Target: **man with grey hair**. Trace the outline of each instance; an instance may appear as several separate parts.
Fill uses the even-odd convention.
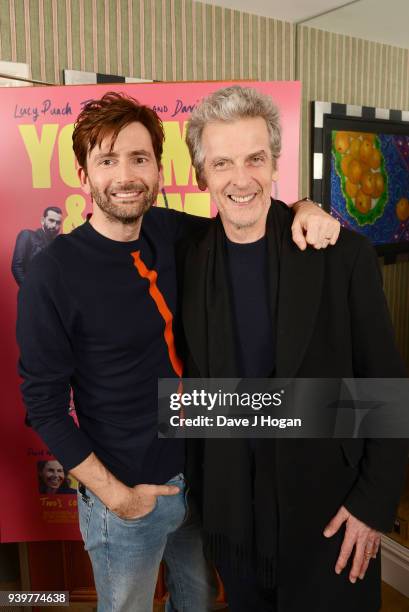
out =
[[[220,215],[180,249],[180,264],[183,277],[183,328],[186,342],[185,375],[195,378],[282,378],[403,377],[407,375],[396,349],[374,250],[363,237],[343,229],[333,249],[298,251],[291,239],[291,213],[284,204],[270,198],[273,181],[277,181],[281,139],[278,111],[270,98],[249,87],[232,86],[213,93],[194,110],[186,138],[201,190],[208,188]],[[191,448],[190,468],[196,475],[194,493],[201,507],[207,552],[216,564],[224,582],[231,612],[299,612],[306,609],[316,612],[373,612],[380,609],[380,532],[391,529],[407,458],[407,443],[398,440],[326,439],[228,440],[206,439],[201,447],[196,444]]]

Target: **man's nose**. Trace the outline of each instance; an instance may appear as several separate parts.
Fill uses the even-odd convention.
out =
[[[233,170],[232,181],[233,185],[241,189],[245,188],[249,183],[251,179],[250,174],[246,166],[242,165],[236,165]]]
[[[138,175],[137,167],[135,165],[128,162],[124,162],[117,165],[117,169],[116,180],[122,184],[134,180]]]

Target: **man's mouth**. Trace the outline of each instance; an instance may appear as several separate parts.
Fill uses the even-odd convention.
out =
[[[145,192],[141,190],[138,190],[134,191],[124,191],[112,192],[111,195],[112,197],[125,201],[130,201],[135,199],[141,196],[141,195]]]
[[[252,194],[242,195],[228,194],[229,199],[238,204],[245,204],[251,201],[258,194],[256,193],[250,193]]]

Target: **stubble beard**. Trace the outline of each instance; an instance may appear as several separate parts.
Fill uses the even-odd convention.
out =
[[[226,219],[235,229],[239,231],[249,229],[253,227],[259,222],[260,218],[257,214],[251,214],[246,218],[241,218],[237,211],[232,210],[235,212],[232,215],[231,213],[226,215]],[[264,198],[263,192],[261,190],[260,194],[265,201],[266,206],[270,203],[270,196]]]
[[[156,182],[150,190],[145,184],[128,183],[120,188],[118,187],[114,190],[123,192],[130,191],[143,191],[143,198],[137,202],[131,203],[126,202],[118,204],[113,203],[110,196],[111,190],[102,193],[97,190],[91,185],[91,195],[94,201],[104,214],[107,220],[114,222],[119,222],[125,225],[133,225],[148,211],[155,202],[159,191],[159,182]]]
[[[50,241],[57,237],[58,233],[59,233],[59,229],[48,229],[45,227],[43,227],[43,230],[48,240]]]

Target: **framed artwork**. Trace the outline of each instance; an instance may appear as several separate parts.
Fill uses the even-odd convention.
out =
[[[393,262],[397,254],[409,251],[409,112],[323,102],[314,102],[312,195],[314,200],[322,202],[325,209],[338,219],[343,226],[363,234],[374,244],[379,255],[385,257],[385,263]]]

